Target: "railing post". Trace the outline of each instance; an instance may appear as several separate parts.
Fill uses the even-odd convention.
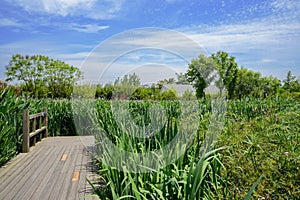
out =
[[[46,128],[45,133],[45,138],[48,137],[48,111],[46,107],[44,108],[45,118],[45,124]]]
[[[41,129],[42,127],[42,116],[39,117],[39,122],[38,129]],[[41,141],[43,137],[43,133],[41,134],[39,134],[38,141]]]
[[[32,132],[35,132],[36,130],[36,118],[34,118],[33,121],[33,125]],[[32,146],[35,146],[36,142],[36,135],[35,137],[34,135],[33,140]]]
[[[29,111],[30,110],[27,109],[23,110],[23,137],[22,148],[22,152],[25,153],[29,152],[29,133],[30,129],[29,118]]]

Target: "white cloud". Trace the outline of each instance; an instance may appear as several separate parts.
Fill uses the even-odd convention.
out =
[[[109,28],[109,26],[101,26],[93,24],[86,24],[82,25],[78,24],[72,24],[70,27],[70,29],[75,30],[79,32],[90,33],[95,33],[101,30],[104,30]]]
[[[123,0],[33,0],[29,1],[19,0],[11,0],[10,3],[23,7],[23,9],[29,12],[32,12],[44,14],[51,14],[61,16],[81,16],[89,18],[98,19],[110,19],[116,16],[116,15],[120,10],[123,4]]]
[[[24,25],[20,23],[13,19],[7,18],[3,18],[1,19],[0,20],[0,27],[21,27]]]
[[[263,20],[261,21],[255,21],[242,24],[236,24],[215,26],[202,28],[200,27],[187,27],[179,29],[182,31],[198,43],[209,52],[214,53],[218,51],[225,51],[236,57],[238,64],[244,66],[253,70],[262,72],[265,75],[269,75],[274,74],[281,79],[285,76],[286,72],[281,69],[287,66],[291,67],[300,65],[300,61],[298,56],[300,40],[300,22],[288,21],[273,23],[267,20]],[[299,69],[296,68],[295,73],[300,73]],[[279,73],[280,69],[283,73]]]

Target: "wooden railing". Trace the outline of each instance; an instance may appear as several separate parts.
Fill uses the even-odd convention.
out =
[[[34,147],[37,141],[41,141],[41,139],[47,137],[48,133],[48,119],[47,108],[44,108],[43,112],[42,112],[35,114],[29,115],[29,110],[27,109],[23,111],[23,137],[22,148],[22,152],[25,153],[29,152],[31,143]],[[38,125],[37,123],[38,120]]]

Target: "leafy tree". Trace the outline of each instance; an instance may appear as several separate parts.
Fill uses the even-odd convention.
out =
[[[114,98],[127,99],[131,96],[136,89],[141,85],[140,79],[137,74],[133,73],[134,74],[125,75],[122,79],[118,77],[115,81],[114,84],[114,95],[113,93]]]
[[[6,73],[7,78],[6,81],[16,81],[21,82],[21,86],[24,92],[27,92],[29,96],[34,97],[39,97],[47,95],[53,97],[70,97],[73,87],[74,83],[81,78],[82,74],[80,70],[61,61],[54,60],[46,56],[41,55],[27,56],[29,55],[23,56],[19,54],[15,54],[11,59],[6,67],[7,70]]]
[[[229,57],[228,53],[220,51],[219,51],[215,54],[211,54],[211,58],[215,61],[217,69],[219,73],[221,80],[222,81],[218,82],[218,86],[220,89],[220,93],[222,92],[223,88],[224,87],[225,87],[228,93],[229,100],[230,98],[231,100],[233,96],[236,83],[238,66],[236,62],[235,61],[235,57],[231,56]]]
[[[176,73],[177,79],[176,83],[179,84],[183,84],[184,85],[189,84],[189,80],[188,82],[187,78],[184,73]]]
[[[77,80],[81,77],[81,73],[78,68],[69,65],[61,61],[57,60],[51,60],[51,62],[47,65],[45,67],[46,70],[45,73],[44,81],[46,81],[48,86],[49,94],[50,96],[55,98],[60,97],[69,98],[71,95],[73,90],[73,86]]]
[[[281,82],[277,78],[270,76],[269,77],[265,77],[261,78],[260,85],[261,85],[260,87],[262,92],[262,96],[265,98],[271,96],[273,96],[277,94],[281,86]]]
[[[21,81],[22,85],[22,89],[26,92],[29,92],[30,96],[34,96],[37,97],[37,92],[38,88],[45,84],[43,81],[43,77],[45,69],[45,64],[46,66],[49,62],[49,58],[45,56],[40,55],[28,56],[29,55],[23,56],[19,54],[15,54],[17,55],[12,56],[8,66],[6,66],[7,71],[6,74],[7,78],[6,81]]]
[[[245,96],[250,96],[250,95],[258,97],[259,95],[260,97],[260,90],[261,74],[242,67],[241,69],[238,69],[237,74],[236,86],[234,92],[235,97],[236,97],[240,99]]]
[[[177,93],[175,89],[169,89],[167,90],[162,92],[161,95],[161,100],[177,100],[178,98],[178,97]]]
[[[136,89],[132,95],[130,99],[133,100],[146,100],[151,99],[152,94],[152,90],[147,88],[140,87]]]
[[[201,98],[205,97],[205,91],[204,93],[205,88],[209,86],[214,79],[215,77],[214,71],[216,68],[214,61],[210,58],[208,58],[203,55],[199,55],[198,59],[193,59],[189,65],[188,68],[187,73],[186,71],[185,76],[190,84],[192,84],[196,90],[196,96],[197,98]]]
[[[290,70],[287,74],[286,79],[283,80],[284,83],[283,88],[285,90],[291,93],[294,92],[300,92],[300,84],[299,80],[296,79],[296,76],[293,76],[291,71]]]
[[[112,85],[108,84],[107,84],[103,87],[100,86],[102,85],[97,85],[97,87],[95,97],[98,98],[104,99],[107,100],[111,100],[113,95],[114,87]]]

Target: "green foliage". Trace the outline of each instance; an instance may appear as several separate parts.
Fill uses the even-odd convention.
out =
[[[141,84],[140,79],[137,74],[133,73],[133,74],[126,75],[122,78],[115,79],[114,86],[113,98],[118,99],[129,99],[133,93]]]
[[[235,58],[232,56],[229,57],[228,53],[220,51],[215,54],[212,54],[211,57],[214,60],[221,79],[218,83],[218,87],[220,88],[220,92],[222,92],[223,87],[225,87],[228,93],[229,100],[230,99],[234,98],[233,97],[236,84],[237,75],[238,67],[237,63],[235,62]]]
[[[151,99],[152,95],[152,90],[148,88],[146,88],[140,87],[136,89],[133,93],[130,98],[132,100],[147,100]]]
[[[196,96],[195,95],[192,91],[188,90],[184,91],[184,92],[181,98],[183,100],[196,100]]]
[[[215,77],[214,77],[213,73],[216,68],[215,63],[212,58],[208,58],[203,55],[199,55],[198,59],[193,59],[189,65],[188,68],[187,73],[186,71],[185,76],[190,84],[192,84],[196,90],[196,94],[197,98],[201,98],[205,97],[205,94],[204,89],[209,86],[212,81],[213,81]]]
[[[178,97],[177,93],[175,89],[169,89],[167,90],[162,92],[160,98],[162,100],[177,100],[178,98]]]
[[[283,80],[284,83],[283,88],[284,90],[289,92],[291,93],[296,92],[300,92],[300,81],[295,79],[297,78],[296,77],[292,75],[291,71],[290,70],[287,74],[286,79]]]
[[[8,161],[18,153],[21,151],[22,146],[22,115],[24,109],[29,109],[29,113],[37,113],[42,111],[44,107],[48,107],[49,125],[49,135],[52,136],[73,135],[77,134],[73,118],[72,103],[68,100],[58,100],[54,101],[49,99],[38,100],[21,98],[16,96],[14,91],[9,88],[0,91],[0,166],[4,165]]]
[[[277,95],[279,91],[281,86],[281,82],[278,79],[271,76],[269,77],[265,77],[261,78],[261,85],[260,89],[262,93],[261,96],[261,97],[265,98]]]
[[[16,81],[21,82],[21,86],[26,96],[35,97],[51,97],[58,98],[56,97],[70,98],[73,88],[74,83],[81,78],[82,74],[80,70],[63,62],[58,60],[54,60],[48,57],[40,55],[28,56],[23,56],[19,54],[15,54],[11,59],[8,66],[6,66],[7,71],[6,72],[7,77],[6,81]]]
[[[281,98],[258,99],[252,98],[248,98],[236,101],[230,101],[228,105],[228,113],[227,124],[223,134],[220,136],[217,146],[223,146],[225,145],[230,147],[223,154],[223,161],[226,171],[222,173],[228,182],[228,186],[236,199],[240,199],[246,195],[249,188],[261,175],[262,177],[261,181],[254,193],[255,199],[261,198],[270,199],[297,199],[300,191],[299,173],[300,169],[300,148],[299,144],[300,138],[300,104],[296,100]]]
[[[93,85],[83,84],[81,85],[74,85],[73,90],[72,97],[75,98],[94,98],[96,96],[97,98],[97,94],[98,88],[101,88],[100,84],[99,86]]]
[[[158,170],[154,169],[147,173],[132,173],[128,171],[129,167],[124,162],[122,172],[116,169],[108,166],[99,159],[98,161],[99,169],[99,173],[104,181],[106,186],[101,190],[96,189],[97,193],[101,199],[121,199],[125,198],[148,199],[209,199],[222,198],[224,194],[224,181],[220,176],[220,171],[222,167],[219,151],[223,149],[217,149],[200,156],[199,153],[201,142],[196,139],[189,150],[176,161],[165,167]],[[101,128],[115,145],[119,148],[131,152],[138,152],[145,153],[159,148],[169,143],[178,133],[178,119],[180,112],[180,107],[178,103],[173,101],[163,102],[148,101],[128,102],[111,102],[97,101],[96,104],[98,120]],[[129,103],[129,111],[135,123],[143,125],[149,124],[149,107],[158,104],[162,106],[168,114],[166,122],[161,131],[150,138],[142,138],[132,137],[122,130],[118,125],[113,115],[111,105],[116,104],[120,104]],[[103,148],[107,148],[100,136],[96,135],[97,148],[102,156],[113,156],[104,154]],[[118,157],[117,152],[112,155]],[[202,118],[208,118],[207,114]],[[178,146],[179,150],[183,146]]]
[[[247,96],[252,96],[259,97],[260,93],[259,92],[260,84],[260,80],[261,76],[260,73],[257,73],[247,69],[248,68],[242,68],[238,70],[236,83],[235,92],[234,92],[236,97],[240,99]]]
[[[104,99],[107,100],[111,100],[113,96],[114,88],[112,85],[106,85],[103,87],[100,86],[102,85],[97,85],[97,87],[95,97],[98,98]]]
[[[0,92],[0,167],[4,164],[19,152],[21,148],[21,142],[22,120],[22,110],[28,108],[29,103],[22,99],[15,96],[14,92],[7,88]]]
[[[184,73],[176,73],[177,79],[176,84],[183,84],[184,85],[189,84],[189,82],[186,77]]]

